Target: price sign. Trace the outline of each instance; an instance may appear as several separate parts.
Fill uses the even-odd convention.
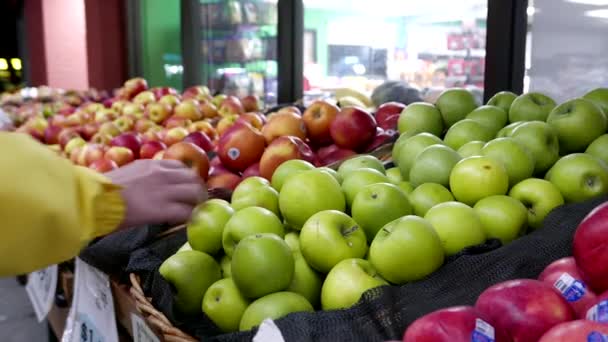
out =
[[[112,293],[108,276],[81,260],[77,258],[75,263],[74,296],[62,340],[62,342],[118,342],[118,337]]]
[[[134,342],[160,342],[159,338],[153,332],[140,316],[132,313],[131,318],[132,325],[133,337]]]
[[[54,265],[44,269],[30,273],[28,277],[28,281],[26,287],[26,291],[29,297],[35,312],[37,318],[39,322],[43,321],[48,314],[52,306],[54,299],[56,290],[58,274],[58,265]]]

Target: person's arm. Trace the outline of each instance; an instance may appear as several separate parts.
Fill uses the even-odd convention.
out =
[[[117,229],[143,224],[166,223],[180,223],[186,221],[194,205],[205,198],[204,186],[194,173],[176,161],[138,161],[103,176],[88,169],[73,166],[70,162],[58,156],[48,148],[23,134],[0,132],[0,276],[26,273],[74,257],[93,238],[107,234]]]

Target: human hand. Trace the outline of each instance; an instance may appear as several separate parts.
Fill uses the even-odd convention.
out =
[[[207,191],[206,186],[193,170],[184,166],[181,162],[172,160],[136,160],[135,162],[105,174],[115,184],[123,187],[122,195],[126,205],[126,216],[119,228],[125,228],[148,224],[178,224],[186,222],[190,217],[193,207],[207,199]]]

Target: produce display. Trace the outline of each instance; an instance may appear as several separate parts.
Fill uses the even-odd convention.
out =
[[[224,331],[247,330],[261,323],[264,318],[280,318],[292,312],[348,308],[357,303],[365,290],[386,285],[399,285],[423,279],[441,267],[447,258],[467,248],[496,238],[504,245],[540,227],[549,212],[562,204],[583,201],[608,193],[608,167],[604,147],[608,122],[604,108],[608,103],[608,89],[595,90],[584,97],[558,105],[543,94],[530,93],[519,96],[506,92],[497,93],[486,105],[478,107],[470,93],[461,89],[443,91],[435,104],[417,103],[407,106],[395,120],[400,136],[393,146],[392,156],[394,165],[387,170],[384,163],[370,155],[360,154],[368,150],[357,139],[371,140],[372,121],[366,111],[356,107],[342,107],[323,137],[344,148],[348,147],[353,155],[332,169],[303,158],[286,158],[277,163],[272,173],[252,176],[237,184],[231,202],[217,200],[197,206],[187,227],[188,244],[166,260],[162,268],[182,272],[178,282],[174,276],[165,277],[177,290],[176,295],[191,293],[192,286],[198,288],[191,307],[203,312]],[[467,342],[473,329],[481,334],[493,332],[495,341],[535,341],[555,325],[559,335],[569,333],[578,326],[591,327],[585,322],[564,327],[558,324],[570,321],[588,307],[572,309],[556,290],[567,291],[547,274],[542,280],[518,280],[496,285],[481,295],[475,308],[451,309],[427,320],[417,332],[413,324],[412,341],[451,340],[463,332],[447,332],[444,339],[426,337],[424,326],[441,320],[465,330]],[[596,295],[607,290],[608,262],[606,220],[592,219],[604,211],[599,209],[578,228],[574,244],[574,255],[581,278]],[[222,272],[221,280],[216,272],[190,272],[184,249],[192,256],[200,254],[214,257]],[[223,165],[234,170],[245,170],[246,164]],[[568,280],[568,294],[581,290]],[[232,130],[251,133],[249,126],[236,127]],[[343,139],[342,130],[359,132]],[[600,317],[604,317],[605,304],[599,304]],[[223,302],[223,310],[211,309]],[[270,150],[276,138],[261,155]],[[548,309],[528,310],[531,306]],[[578,275],[571,269],[570,278]]]

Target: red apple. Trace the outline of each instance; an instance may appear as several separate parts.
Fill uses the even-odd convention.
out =
[[[608,290],[602,294],[598,296],[595,302],[592,306],[587,312],[584,317],[589,320],[596,321],[600,323],[608,324]]]
[[[200,104],[198,100],[192,99],[187,99],[176,105],[173,111],[173,116],[190,120],[195,121],[202,119],[203,115],[200,109]]]
[[[132,118],[127,116],[123,116],[113,121],[113,122],[120,131],[124,133],[133,130],[135,122],[136,121]]]
[[[70,115],[71,114],[75,112],[76,108],[71,106],[68,104],[65,105],[65,106],[59,109],[58,108],[57,114],[64,116]]]
[[[171,116],[163,122],[163,126],[169,129],[177,127],[183,127],[181,128],[189,127],[192,123],[190,119],[188,119],[181,117]]]
[[[104,158],[105,151],[106,151],[103,145],[95,144],[86,144],[80,148],[76,163],[83,166],[87,166],[96,161]]]
[[[397,130],[397,123],[400,115],[406,107],[404,104],[397,102],[388,102],[383,104],[378,107],[375,113],[375,118],[378,126],[386,130],[390,129],[393,130]]]
[[[119,146],[110,147],[105,153],[104,156],[107,159],[113,160],[119,167],[127,164],[131,162],[135,159],[133,153],[130,148]]]
[[[262,129],[262,133],[268,144],[269,144],[275,139],[281,136],[294,136],[304,140],[307,135],[306,126],[301,116],[290,112],[279,112],[270,117]]]
[[[256,113],[252,112],[248,112],[243,114],[239,116],[236,122],[240,122],[244,121],[248,123],[258,130],[261,130],[266,122],[266,121],[263,115]]]
[[[220,138],[218,142],[218,155],[224,166],[233,171],[239,172],[243,171],[252,164],[259,161],[264,152],[265,142],[263,135],[256,129],[247,123],[241,122],[228,129]]]
[[[314,162],[314,155],[310,147],[299,138],[291,136],[283,136],[276,139],[267,147],[262,156],[259,163],[260,175],[270,181],[276,168],[284,162],[288,160],[297,159],[302,159],[310,162]]]
[[[92,137],[91,136],[90,142],[93,143],[103,145],[109,145],[111,140],[113,139],[113,136],[103,133],[99,132]]]
[[[576,263],[586,283],[597,293],[601,293],[608,290],[608,202],[605,202],[594,209],[587,215],[579,225],[574,235],[573,252]]]
[[[186,142],[190,142],[196,145],[202,149],[207,152],[209,152],[213,150],[213,143],[211,140],[205,133],[201,132],[193,132],[189,134],[182,140]]]
[[[167,95],[177,95],[178,93],[176,89],[169,87],[155,87],[149,90],[155,95],[156,100],[158,100]]]
[[[219,156],[215,155],[210,161],[210,166],[212,167],[217,166],[221,166],[221,159],[220,161]]]
[[[148,86],[146,80],[142,78],[138,77],[137,78],[133,78],[128,80],[124,83],[123,88],[125,92],[125,95],[127,99],[131,99],[139,93],[148,89]]]
[[[167,106],[172,110],[175,106],[181,102],[180,98],[176,95],[174,95],[168,94],[170,95],[165,95],[160,98],[157,103]]]
[[[341,148],[334,144],[321,148],[317,151],[317,155],[318,161],[320,166],[324,166],[332,164],[339,161],[344,160],[348,158],[357,154],[355,151]]]
[[[135,131],[139,133],[143,133],[147,131],[151,128],[157,125],[152,121],[148,119],[145,119],[141,118],[143,119],[139,119],[135,122],[134,129]]]
[[[152,159],[155,160],[160,160],[164,159],[164,154],[166,150],[161,150],[163,151],[158,151],[153,157]]]
[[[133,103],[138,104],[145,106],[156,101],[156,97],[152,91],[147,90],[140,93],[135,96],[132,100]]]
[[[522,279],[503,282],[486,289],[479,297],[476,303],[475,308],[487,317],[496,328],[504,330],[513,340],[524,342],[536,342],[548,330],[555,325],[572,320],[574,315],[568,303],[554,290],[552,286],[537,280]]]
[[[257,95],[248,95],[242,98],[241,102],[245,111],[248,112],[256,112],[260,110],[261,108],[259,99]]]
[[[232,96],[227,96],[221,103],[218,110],[221,116],[231,115],[229,114],[238,115],[243,114],[245,111],[241,102],[238,97]]]
[[[331,124],[339,113],[340,109],[335,105],[323,100],[318,100],[309,105],[302,116],[304,122],[306,126],[308,136],[311,142],[319,146],[323,146],[331,143],[332,141],[330,130]]]
[[[50,145],[55,144],[59,144],[59,134],[62,132],[63,128],[59,126],[50,125],[45,129],[44,134],[44,139],[45,143]]]
[[[118,168],[118,165],[112,160],[107,159],[105,158],[104,158],[96,160],[89,165],[89,168],[101,173],[105,173],[113,170]]]
[[[485,316],[470,306],[460,306],[435,311],[424,316],[413,322],[407,329],[403,337],[403,342],[458,342],[481,341],[509,342],[510,340],[501,330],[493,327]]]
[[[242,178],[234,173],[229,172],[218,175],[212,176],[208,179],[207,183],[207,187],[210,189],[223,188],[227,189],[234,190],[239,183],[241,182]]]
[[[384,130],[378,126],[377,131],[377,132],[374,138],[370,144],[365,150],[367,152],[371,152],[382,146],[391,142],[394,137],[396,131],[390,130]]]
[[[60,131],[60,132],[57,137],[57,139],[63,150],[66,146],[68,142],[75,138],[80,137],[80,134],[73,128],[65,128]]]
[[[280,110],[276,113],[290,112],[301,116],[302,114],[302,113],[298,107],[294,106],[286,106],[279,109]]]
[[[156,127],[152,127],[154,128],[149,129],[141,135],[142,144],[143,143],[151,141],[160,141],[162,140],[160,136],[160,132],[163,129],[159,127],[157,130]]]
[[[140,152],[139,150],[139,155],[141,159],[152,159],[156,153],[157,153],[166,149],[167,147],[165,144],[159,141],[147,141],[141,145]]]
[[[552,263],[544,269],[538,279],[554,287],[566,300],[572,308],[578,318],[584,318],[589,308],[597,301],[597,297],[585,284],[579,272],[575,261],[573,257],[566,257],[558,260]]]
[[[211,119],[216,117],[219,116],[219,112],[216,107],[212,102],[208,101],[207,101],[200,104],[200,109],[203,117]]]
[[[219,136],[222,136],[229,128],[233,126],[238,118],[238,115],[227,115],[229,116],[224,117],[219,121],[217,125],[216,130]]]
[[[367,111],[361,108],[355,107],[348,107],[342,109],[332,123],[330,129],[330,134],[336,145],[350,150],[360,151],[366,148],[374,139],[376,132],[376,122],[373,116]]]
[[[101,124],[98,130],[98,133],[106,134],[114,137],[115,136],[119,135],[121,132],[117,125],[113,122],[107,122]]]
[[[144,110],[145,107],[141,104],[133,103],[129,103],[125,104],[122,110],[121,114],[125,116],[132,116],[136,118],[143,116]]]
[[[129,103],[128,101],[123,100],[119,100],[112,103],[111,110],[115,113],[122,113],[125,106],[125,105]]]
[[[89,140],[97,133],[99,128],[99,124],[95,123],[87,123],[80,128],[79,131],[81,135],[85,140]]]
[[[227,173],[233,173],[233,172],[229,170],[222,165],[221,164],[210,166],[209,176],[211,177],[216,176]]]
[[[139,153],[141,146],[141,138],[137,134],[133,133],[124,133],[112,139],[110,143],[111,146],[120,146],[129,148],[133,153],[135,159],[139,159]]]
[[[105,108],[95,113],[94,117],[94,121],[98,123],[101,123],[111,121],[117,118],[118,114],[115,110],[111,109]]]
[[[250,177],[257,176],[261,176],[260,169],[260,163],[255,163],[250,166],[243,172],[242,177],[244,179]]]
[[[210,91],[209,90],[206,86],[197,85],[199,86],[192,86],[188,88],[183,92],[182,96],[185,98],[193,98],[198,96],[199,95],[209,95]]]
[[[192,123],[188,127],[189,132],[194,132],[199,131],[204,133],[212,140],[216,140],[218,136],[217,132],[210,122],[204,120],[200,120]]]
[[[179,142],[166,149],[162,159],[179,160],[189,167],[191,167],[203,180],[207,180],[209,175],[209,160],[204,150],[193,144],[188,142]]]
[[[545,333],[538,342],[573,342],[577,341],[586,342],[603,342],[608,341],[608,325],[586,320],[577,320],[574,321],[558,324]]]
[[[162,140],[168,146],[170,146],[174,144],[182,141],[189,133],[184,127],[176,127],[168,130]]]
[[[146,106],[144,115],[155,123],[160,123],[167,119],[167,118],[171,116],[172,108],[168,105],[163,103],[157,102],[159,103],[152,103]]]

